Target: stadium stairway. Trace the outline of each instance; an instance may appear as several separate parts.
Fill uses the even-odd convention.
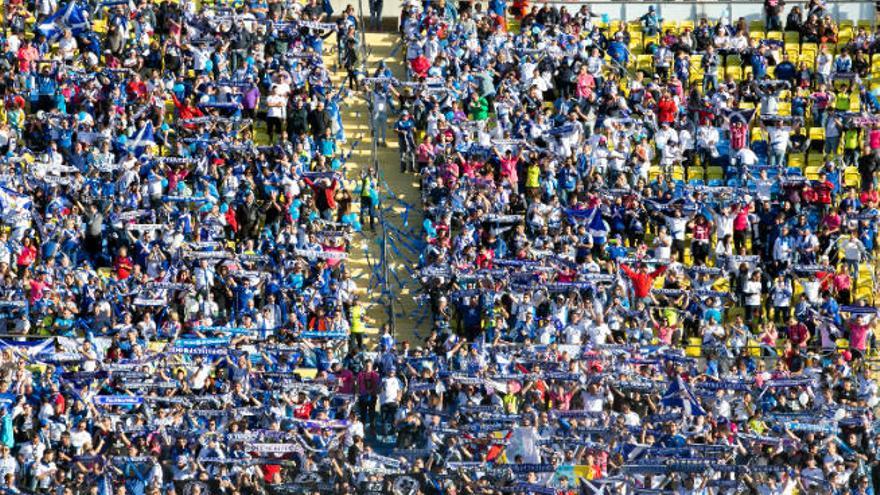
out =
[[[399,172],[399,156],[397,142],[392,129],[396,115],[389,118],[388,147],[377,147],[377,158],[381,185],[380,195],[391,241],[387,250],[389,264],[388,277],[395,318],[395,336],[398,341],[427,336],[417,330],[418,323],[426,333],[431,325],[429,319],[414,298],[419,292],[418,281],[413,278],[410,271],[416,268],[419,253],[413,251],[421,236],[422,219],[417,179],[413,174],[404,175]],[[365,224],[364,235],[356,234],[352,240],[349,265],[370,319],[367,329],[369,336],[377,337],[381,325],[389,320],[378,277],[385,274],[380,268],[382,256],[382,230],[378,225],[374,235]],[[370,113],[365,92],[351,91],[340,109],[348,143],[340,147],[347,154],[353,143],[358,142],[346,164],[346,185],[354,198],[353,211],[359,211],[359,181],[362,172],[371,165],[372,145],[369,117]],[[396,77],[404,77],[404,68],[397,53],[393,53],[398,37],[395,33],[367,33],[366,37],[367,53],[366,73],[371,74],[383,59],[394,72]],[[346,74],[344,70],[330,71],[335,88],[340,86]],[[331,69],[336,67],[336,52],[325,56],[326,66]],[[403,201],[413,206],[408,212]]]

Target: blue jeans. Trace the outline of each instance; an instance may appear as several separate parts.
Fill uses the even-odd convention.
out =
[[[814,119],[814,126],[820,127],[824,127],[826,122],[827,114],[827,109],[814,109],[813,115]]]
[[[711,75],[708,74],[704,75],[702,88],[704,95],[708,91],[708,87],[711,82],[712,90],[717,90],[718,86],[718,79],[717,75]]]
[[[770,167],[784,167],[785,161],[785,150],[775,150],[772,148],[770,148],[769,153],[769,163]]]
[[[836,153],[839,147],[840,140],[840,136],[836,136],[830,137],[826,136],[825,143],[825,148],[824,150],[825,154],[831,154]]]

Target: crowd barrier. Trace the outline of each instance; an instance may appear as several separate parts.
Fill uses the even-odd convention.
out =
[[[550,0],[550,4],[559,7],[566,6],[569,11],[577,11],[583,5],[589,5],[592,11],[599,15],[606,15],[611,20],[636,20],[647,13],[649,8],[653,6],[661,18],[678,21],[685,20],[697,20],[704,17],[714,20],[725,19],[732,24],[741,17],[750,22],[764,19],[764,2],[749,0],[679,0],[667,2],[622,2],[610,0],[587,1],[579,0]],[[828,10],[837,21],[846,20],[874,20],[876,11],[875,1],[842,1],[840,2],[828,2]],[[805,2],[788,2],[784,11],[786,15],[794,5],[799,5],[804,11]]]
[[[703,17],[717,20],[722,17],[732,23],[742,16],[747,21],[764,20],[763,1],[751,0],[678,0],[666,2],[623,2],[612,0],[550,0],[550,4],[559,7],[566,6],[569,11],[576,11],[583,5],[589,5],[594,13],[607,16],[611,20],[635,20],[647,13],[649,6],[654,6],[661,17],[676,21],[687,20],[696,20]],[[836,20],[871,20],[873,25],[877,8],[874,1],[841,1],[829,3],[828,9]],[[403,0],[384,0],[383,16],[388,19],[396,19],[400,14]],[[345,0],[332,0],[334,11],[341,11],[349,2]],[[803,11],[806,2],[789,2],[785,9],[786,15],[793,5],[800,5]]]

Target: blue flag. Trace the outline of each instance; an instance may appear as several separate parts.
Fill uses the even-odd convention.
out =
[[[65,29],[70,29],[75,37],[90,28],[86,10],[80,6],[75,1],[71,1],[37,26],[36,31],[44,36],[51,42],[61,37]]]
[[[156,144],[154,140],[154,131],[152,123],[148,121],[144,127],[140,129],[134,137],[128,142],[127,146],[129,151],[140,157],[147,146],[153,146]]]
[[[694,395],[679,375],[675,379],[671,381],[667,390],[660,402],[661,405],[672,408],[680,408],[687,416],[699,416],[707,414],[697,401]]]
[[[591,218],[588,226],[588,230],[595,242],[601,244],[605,242],[608,232],[608,228],[598,208],[597,207],[595,213]]]

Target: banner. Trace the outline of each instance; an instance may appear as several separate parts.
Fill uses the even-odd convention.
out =
[[[190,355],[213,356],[224,356],[228,354],[228,349],[226,348],[193,347],[182,347],[174,346],[169,348],[166,352],[170,354],[183,354]]]
[[[117,396],[99,395],[94,397],[93,401],[96,405],[113,406],[133,406],[143,404],[143,398],[135,396]]]

